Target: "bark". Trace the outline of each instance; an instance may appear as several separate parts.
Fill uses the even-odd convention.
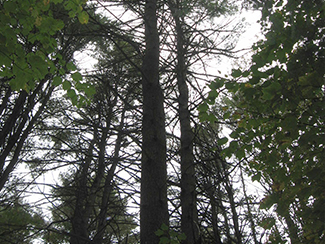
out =
[[[141,192],[140,215],[140,240],[142,244],[150,244],[159,243],[159,237],[154,234],[159,229],[163,223],[168,224],[167,189],[166,145],[165,119],[164,108],[163,104],[164,100],[162,90],[159,83],[159,39],[157,27],[157,18],[156,14],[157,0],[147,0],[145,6],[144,21],[145,19],[145,41],[146,47],[142,70],[143,113],[142,130],[142,149],[141,172]]]
[[[214,240],[216,244],[222,244],[220,233],[218,225],[218,218],[217,216],[218,212],[217,208],[218,208],[217,204],[217,200],[214,195],[216,190],[214,186],[210,185],[212,186],[207,189],[208,190],[208,194],[210,201],[211,207],[212,221],[212,225],[214,237]]]
[[[95,135],[94,138],[91,142],[89,146],[86,159],[83,163],[80,175],[76,175],[76,199],[74,213],[71,222],[72,230],[70,234],[70,244],[85,244],[90,243],[89,235],[87,227],[88,227],[88,221],[89,217],[87,215],[87,203],[88,191],[87,182],[89,167],[90,167],[93,155],[93,150],[95,143]],[[89,207],[89,201],[88,204]]]
[[[119,153],[121,148],[123,136],[123,134],[122,130],[124,125],[125,109],[124,109],[122,113],[121,120],[117,137],[114,148],[114,155],[112,160],[112,164],[108,173],[105,179],[104,189],[103,194],[101,201],[101,204],[99,216],[97,217],[97,221],[98,221],[96,234],[93,240],[93,242],[98,243],[103,243],[104,239],[103,240],[105,229],[107,226],[106,221],[108,206],[110,198],[111,193],[113,189],[113,183],[112,185],[114,175],[119,162]]]
[[[0,135],[1,141],[0,150],[0,190],[3,188],[8,179],[10,174],[14,169],[17,165],[20,153],[27,138],[44,109],[44,108],[52,93],[53,87],[48,86],[42,90],[46,80],[43,80],[38,86],[33,93],[29,95],[24,91],[21,92],[19,98],[15,101],[15,105],[11,114],[4,125],[1,131]],[[29,115],[31,111],[35,108],[38,103],[40,105],[37,109],[35,114],[30,118]],[[40,97],[40,101],[37,100],[37,95],[41,96]]]
[[[99,130],[100,124],[94,126],[94,137],[89,146],[87,155],[85,161],[81,167],[80,175],[77,175],[76,182],[77,182],[76,193],[76,202],[73,216],[71,220],[72,230],[70,241],[70,244],[86,244],[91,242],[88,229],[91,213],[95,204],[98,192],[104,179],[106,166],[105,157],[108,133],[111,122],[111,116],[107,116],[104,118],[107,126]],[[91,185],[88,180],[90,172],[90,167],[93,161],[95,146],[96,144],[99,150],[98,155],[98,162],[95,179]],[[117,96],[112,103],[112,106],[109,108],[108,115],[112,115],[112,109],[116,104]],[[102,117],[101,108],[98,108],[98,114],[100,119]],[[99,241],[95,243],[101,243],[100,237]]]
[[[242,186],[243,193],[245,198],[245,202],[247,206],[247,217],[249,221],[251,230],[251,234],[255,244],[257,244],[259,243],[257,239],[256,226],[256,222],[255,224],[253,213],[252,215],[251,203],[249,202],[247,193],[246,186],[244,179],[243,171],[241,165],[240,168],[240,174]]]
[[[188,237],[181,243],[190,244],[200,243],[197,208],[196,203],[196,183],[193,150],[193,140],[194,136],[190,122],[189,97],[188,87],[186,83],[186,66],[184,46],[184,35],[182,27],[181,18],[178,13],[180,12],[177,7],[172,9],[172,11],[175,22],[177,42],[177,63],[176,74],[179,93],[178,101],[179,105],[178,111],[179,115],[181,132],[181,146],[180,150],[181,162],[181,207],[182,211],[181,220],[181,226],[182,232]]]
[[[229,177],[227,170],[227,166],[225,161],[221,159],[223,168],[225,183],[225,188],[227,192],[229,200],[230,207],[232,212],[232,217],[234,225],[234,229],[235,233],[236,241],[235,243],[240,244],[242,243],[242,235],[239,226],[239,220],[238,215],[236,209],[236,203],[234,197],[233,189]]]

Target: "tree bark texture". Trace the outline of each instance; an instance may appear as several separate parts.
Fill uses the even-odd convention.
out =
[[[117,137],[115,144],[114,151],[114,155],[112,160],[112,164],[109,171],[106,176],[105,181],[103,195],[101,201],[101,205],[99,215],[97,218],[97,222],[98,221],[96,234],[93,240],[93,242],[94,242],[99,244],[104,242],[104,235],[105,229],[107,225],[106,220],[110,198],[113,188],[113,178],[115,174],[115,172],[119,162],[119,153],[121,148],[123,136],[122,130],[124,125],[125,112],[125,108],[124,108],[121,116],[121,120]]]
[[[188,244],[193,244],[200,243],[197,208],[196,203],[196,186],[195,169],[193,151],[193,142],[194,136],[190,122],[189,99],[189,94],[186,79],[186,66],[184,46],[184,35],[180,16],[176,13],[181,12],[176,8],[172,10],[176,26],[177,50],[177,65],[176,74],[179,93],[178,101],[179,105],[178,111],[179,115],[181,132],[181,146],[180,150],[181,162],[181,207],[182,211],[181,220],[181,226],[182,232],[188,237],[181,243]]]
[[[145,13],[144,17],[145,23],[145,39],[146,47],[142,70],[143,113],[142,130],[142,152],[141,175],[141,193],[140,216],[140,236],[141,244],[152,244],[159,243],[159,237],[154,234],[159,229],[164,222],[168,226],[167,187],[166,144],[165,122],[164,105],[163,107],[164,100],[162,90],[159,83],[159,39],[157,27],[157,19],[156,12],[157,0],[146,0]]]
[[[15,101],[15,105],[12,110],[11,114],[7,118],[3,115],[4,122],[0,132],[0,190],[5,186],[10,174],[16,166],[23,146],[28,136],[41,114],[53,91],[53,87],[48,84],[46,79],[43,79],[32,93],[28,94],[24,91],[20,92],[19,96]],[[9,102],[7,100],[12,96],[12,92],[9,87],[3,101],[5,103]],[[5,109],[1,104],[0,117]],[[37,112],[33,115],[30,114],[33,110]]]

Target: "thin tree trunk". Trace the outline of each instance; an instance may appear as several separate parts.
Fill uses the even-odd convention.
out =
[[[74,212],[71,221],[72,230],[70,238],[70,244],[86,244],[90,242],[88,230],[88,217],[86,213],[86,209],[88,194],[87,178],[90,165],[92,160],[93,154],[93,150],[95,143],[96,139],[95,135],[91,142],[89,146],[87,155],[85,160],[83,163],[80,175],[80,177],[77,173],[76,180],[76,200]]]
[[[146,47],[142,70],[143,113],[142,130],[142,153],[141,176],[141,192],[140,215],[140,240],[142,244],[154,244],[159,243],[159,237],[155,235],[155,231],[159,229],[163,223],[168,225],[167,188],[166,144],[165,119],[164,108],[163,104],[164,100],[162,91],[159,82],[159,39],[157,27],[157,18],[156,14],[157,0],[147,0],[145,6],[145,12],[144,16],[145,24],[145,39]]]
[[[106,127],[103,127],[101,131],[101,136],[99,137],[98,127],[101,127],[98,125],[94,126],[94,137],[90,144],[88,149],[88,153],[84,163],[82,166],[80,176],[76,180],[77,184],[76,195],[76,200],[74,214],[71,221],[72,229],[72,234],[70,240],[70,244],[86,244],[91,242],[88,231],[89,221],[92,210],[97,197],[97,193],[100,188],[105,175],[105,168],[106,166],[105,157],[108,133],[109,131],[109,126],[111,123],[111,116],[107,116],[106,119]],[[99,149],[98,156],[98,163],[95,178],[91,186],[88,181],[89,175],[89,169],[91,165],[93,158],[93,151],[96,143]],[[112,111],[113,106],[116,105],[117,97],[116,97],[111,106],[108,114],[111,115]]]
[[[216,205],[217,200],[214,195],[216,191],[215,187],[211,185],[212,186],[208,188],[208,195],[210,200],[211,208],[212,225],[214,237],[214,240],[216,244],[222,244],[222,242],[220,236],[218,224],[218,218],[217,216],[218,212],[217,207],[218,209],[217,203]]]
[[[176,72],[179,95],[178,99],[179,107],[179,113],[181,133],[181,146],[180,150],[181,158],[181,206],[182,210],[181,223],[182,232],[188,237],[181,243],[188,244],[194,244],[199,243],[199,239],[198,217],[196,203],[196,183],[194,162],[193,149],[193,140],[194,136],[190,122],[190,112],[188,106],[189,94],[186,82],[186,69],[184,45],[184,35],[182,27],[181,18],[177,13],[181,12],[177,7],[172,9],[173,14],[176,26],[177,50],[177,65]]]
[[[37,92],[42,89],[43,83],[38,88],[32,95],[28,100],[28,104],[26,110],[22,113],[21,120],[18,127],[14,133],[14,134],[9,136],[8,142],[3,151],[0,155],[0,191],[4,187],[6,182],[8,179],[11,172],[13,171],[17,164],[21,150],[30,132],[33,128],[39,117],[43,111],[45,106],[49,99],[53,91],[53,87],[49,87],[45,89],[43,96],[41,103],[32,119],[28,123],[28,113],[35,107],[36,103],[35,97]],[[8,164],[4,169],[5,162],[10,152],[13,152],[13,155]],[[13,129],[16,124],[18,117],[13,121],[12,125]],[[21,93],[25,93],[24,91]]]
[[[240,175],[243,188],[243,192],[245,199],[245,200],[247,207],[247,217],[249,221],[251,226],[252,236],[255,244],[257,244],[259,243],[257,239],[256,226],[252,213],[251,207],[249,201],[248,202],[248,197],[245,183],[244,178],[242,167],[240,165]]]
[[[235,233],[236,241],[237,244],[241,244],[242,242],[242,235],[239,226],[239,221],[237,212],[236,207],[232,185],[230,182],[229,175],[228,175],[226,162],[223,160],[221,160],[222,165],[223,169],[222,168],[225,182],[225,187],[228,195],[230,207],[232,212],[232,217],[234,225],[234,229]]]
[[[117,137],[115,144],[114,150],[114,154],[111,167],[105,179],[105,183],[104,188],[101,204],[100,211],[97,221],[98,221],[97,230],[96,234],[93,241],[98,244],[103,243],[103,239],[105,231],[106,225],[107,227],[106,220],[108,207],[111,194],[113,187],[113,179],[117,166],[119,162],[119,154],[121,147],[123,136],[124,136],[122,130],[124,125],[125,109],[124,107],[121,117],[118,134]]]

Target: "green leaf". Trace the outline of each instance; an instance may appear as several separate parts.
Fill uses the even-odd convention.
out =
[[[227,89],[232,92],[234,93],[238,91],[239,87],[238,83],[234,82],[229,82],[225,83],[226,90]]]
[[[207,104],[205,103],[201,104],[198,106],[198,111],[201,112],[206,112],[208,109],[209,108]]]
[[[231,138],[236,139],[239,135],[237,131],[235,131],[237,130],[233,131],[230,135]]]
[[[92,85],[87,85],[84,89],[85,94],[89,97],[92,97],[96,92],[96,90],[94,86]]]
[[[170,243],[170,239],[167,237],[161,237],[159,243],[160,244],[166,244]]]
[[[77,105],[78,103],[78,97],[75,91],[76,90],[71,89],[70,88],[67,92],[68,97],[70,98],[73,105]]]
[[[229,157],[236,153],[237,149],[238,151],[239,145],[238,147],[238,142],[237,142],[233,140],[234,141],[231,141],[228,147],[223,150],[223,152],[225,155],[225,156]]]
[[[261,177],[261,173],[259,172],[257,173],[253,176],[252,177],[252,181],[260,181]]]
[[[78,19],[81,24],[87,24],[89,20],[89,16],[87,12],[83,11],[82,12],[78,14]]]
[[[58,76],[55,76],[53,79],[52,85],[54,86],[58,86],[58,85],[62,84],[62,78]]]
[[[170,237],[171,237],[175,238],[178,234],[176,231],[172,230],[169,232]]]
[[[163,230],[159,229],[160,230],[155,231],[155,235],[157,236],[161,236],[164,235],[165,232]]]
[[[224,113],[223,118],[226,120],[230,118],[231,112],[227,111],[229,112]]]
[[[216,80],[212,82],[209,84],[209,88],[212,90],[216,90],[223,86],[224,84],[224,80],[222,79],[216,79]]]
[[[178,239],[181,241],[186,240],[187,237],[186,237],[185,233],[182,233],[178,235]]]
[[[71,76],[73,80],[77,82],[82,80],[82,75],[78,72],[76,72],[71,75]]]
[[[219,93],[218,94],[217,90],[212,90],[209,92],[208,99],[213,102],[212,104],[216,103],[215,102],[215,99],[218,97]]]
[[[275,224],[275,219],[272,217],[269,217],[265,218],[258,224],[265,229],[271,229]]]
[[[165,231],[168,231],[169,227],[164,223],[161,225],[161,229]]]
[[[61,20],[56,20],[56,30],[62,30],[64,27],[64,22]]]
[[[75,71],[77,69],[74,63],[70,62],[66,64],[67,69],[71,71]]]
[[[12,1],[5,1],[3,6],[5,10],[11,13],[15,13],[18,7],[16,2]]]
[[[219,139],[217,143],[218,143],[219,146],[226,144],[228,142],[228,138],[226,137]]]
[[[243,74],[241,70],[237,69],[233,69],[232,71],[232,75],[234,78],[238,78],[239,77]]]
[[[207,121],[208,117],[208,113],[204,112],[199,112],[199,117],[198,115],[200,122],[202,122]]]
[[[248,77],[250,73],[249,71],[244,71],[242,74],[243,77]]]
[[[211,113],[210,113],[208,114],[207,115],[206,120],[210,122],[210,123],[214,123],[218,121],[215,115]]]
[[[265,100],[272,100],[274,97],[274,93],[270,92],[266,90],[263,90],[263,94],[262,98]]]
[[[62,85],[64,90],[69,90],[71,87],[71,82],[67,80],[65,80]]]
[[[236,157],[240,160],[245,157],[245,150],[242,148],[240,148],[240,149],[236,151]]]
[[[260,209],[268,209],[273,206],[276,202],[276,200],[274,196],[275,195],[268,195],[266,196],[265,196],[262,200],[260,204]]]

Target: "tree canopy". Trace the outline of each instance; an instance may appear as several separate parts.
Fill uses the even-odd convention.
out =
[[[325,83],[324,74],[325,57],[324,52],[324,1],[271,1],[261,2],[255,1],[262,12],[261,24],[266,38],[256,43],[253,47],[252,63],[248,69],[233,69],[231,79],[219,79],[211,83],[210,99],[213,100],[218,95],[226,92],[232,95],[230,107],[224,106],[223,119],[235,123],[230,142],[224,151],[224,155],[228,157],[234,155],[240,160],[246,160],[247,170],[252,174],[252,179],[268,185],[268,191],[261,203],[261,208],[269,208],[275,205],[276,212],[285,220],[289,236],[293,243],[322,243],[324,239],[324,196],[323,191],[325,182],[322,176],[324,172],[324,120],[325,110],[324,87]],[[282,241],[280,236],[276,236],[274,242]],[[269,219],[269,226],[271,229],[273,221]],[[221,144],[225,144],[228,140],[225,138]]]
[[[41,240],[45,243],[174,243],[191,244],[214,243],[323,243],[325,237],[324,152],[324,82],[324,19],[325,3],[321,0],[273,0],[222,1],[154,0],[141,1],[119,0],[115,1],[55,0],[0,0],[0,211],[1,237],[5,242],[23,243]],[[240,58],[241,51],[235,48],[244,24],[238,15],[250,7],[261,14],[262,39],[256,42],[245,56],[246,64],[237,63],[229,76],[223,76],[224,72],[219,72],[220,60]],[[88,52],[96,64],[91,67],[79,65],[84,59],[89,62]]]

